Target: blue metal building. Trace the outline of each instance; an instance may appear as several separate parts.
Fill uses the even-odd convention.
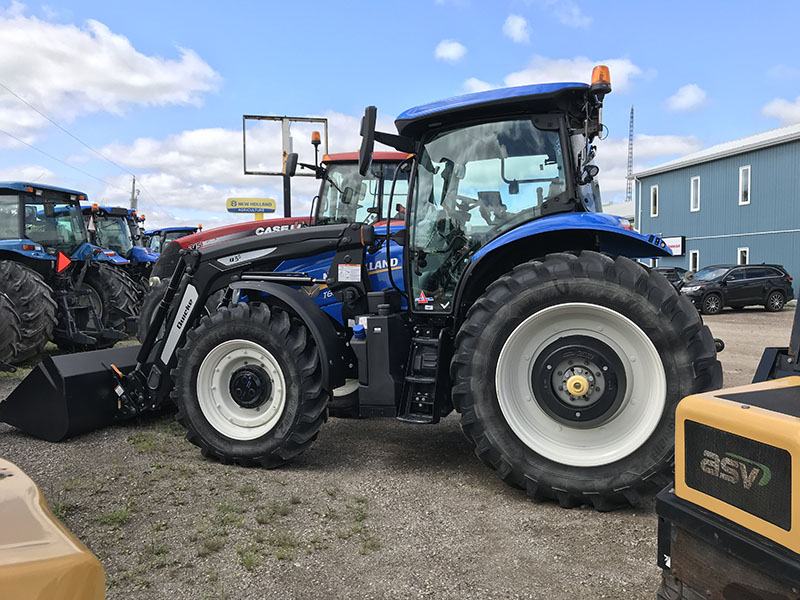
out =
[[[658,260],[659,266],[678,266],[692,270],[715,264],[749,264],[772,263],[782,264],[793,277],[800,277],[800,123],[715,146],[635,174],[636,204],[636,227],[640,232],[666,238],[676,256]]]

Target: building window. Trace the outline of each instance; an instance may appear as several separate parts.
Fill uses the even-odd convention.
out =
[[[700,177],[692,177],[690,183],[690,212],[698,212],[700,209]]]
[[[737,249],[737,265],[745,265],[749,264],[749,248],[743,247],[742,249],[741,247]]]
[[[695,272],[699,270],[699,250],[691,250],[689,253],[689,270]]]
[[[748,165],[740,167],[739,172],[739,194],[738,205],[746,205],[750,204],[750,191],[751,167]]]
[[[655,185],[650,187],[650,217],[658,217],[658,187],[659,186]]]
[[[652,268],[654,268],[658,267],[658,259],[656,258],[651,258],[650,261],[650,265],[648,265]]]

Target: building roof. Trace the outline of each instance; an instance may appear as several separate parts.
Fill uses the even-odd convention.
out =
[[[716,145],[657,166],[639,171],[634,174],[635,178],[640,178],[671,171],[739,154],[793,141],[800,140],[800,123],[760,133],[732,141]]]
[[[628,202],[626,202],[603,204],[603,211],[604,213],[622,217],[633,221],[635,214],[635,204],[632,200]]]

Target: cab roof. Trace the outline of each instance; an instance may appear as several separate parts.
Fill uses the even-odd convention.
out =
[[[408,153],[385,151],[373,152],[372,162],[399,162],[409,157]],[[324,163],[357,162],[359,152],[352,152],[329,154],[324,155],[322,161]]]
[[[419,137],[431,126],[440,126],[467,120],[517,114],[525,112],[546,112],[559,108],[563,109],[586,95],[590,88],[589,84],[574,82],[538,84],[496,89],[457,96],[410,108],[399,115],[395,121],[398,132],[406,137]]]
[[[198,229],[198,227],[186,226],[181,227],[167,227],[150,230],[145,232],[146,235],[150,235],[161,232],[186,231],[194,231]]]
[[[82,195],[86,197],[84,192],[38,183],[22,182],[16,181],[18,182],[0,182],[0,189],[9,189],[23,192],[27,191],[27,187],[31,187],[38,189],[60,192],[75,195]]]

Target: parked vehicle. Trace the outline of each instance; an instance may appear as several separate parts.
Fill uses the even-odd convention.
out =
[[[166,245],[170,242],[195,233],[202,230],[202,226],[196,227],[171,227],[145,231],[144,237],[144,245],[157,253],[161,253]]]
[[[128,274],[136,285],[142,299],[149,289],[149,280],[152,269],[160,254],[144,246],[143,234],[140,230],[140,218],[134,210],[121,207],[110,207],[93,204],[89,206],[84,206],[82,210],[91,241],[95,244],[115,251],[129,261],[125,268]]]
[[[672,466],[674,407],[681,397],[722,386],[722,372],[711,333],[692,306],[664,278],[631,259],[671,255],[662,239],[635,233],[627,220],[601,213],[593,140],[604,130],[601,107],[610,85],[607,67],[598,67],[590,85],[575,83],[544,84],[481,92],[412,108],[396,118],[397,134],[375,132],[376,108],[368,106],[362,121],[358,174],[370,174],[375,140],[409,154],[395,170],[388,198],[363,196],[363,185],[340,184],[330,203],[318,202],[317,216],[336,216],[326,224],[238,239],[181,254],[141,346],[59,357],[33,371],[0,407],[0,420],[47,439],[61,439],[174,401],[179,421],[205,456],[246,466],[279,467],[309,449],[326,419],[332,395],[357,378],[358,415],[362,417],[393,417],[410,424],[433,424],[455,410],[480,459],[510,485],[523,488],[534,499],[555,499],[565,508],[587,503],[602,511],[640,502],[642,494],[667,481]],[[391,190],[405,172],[409,177],[403,224],[393,225],[396,206]],[[61,410],[40,411],[48,419],[33,419],[24,413],[32,400]],[[206,302],[221,290],[224,299],[210,316],[205,311]]]
[[[64,349],[107,348],[126,336],[125,330],[134,325],[138,302],[134,284],[120,267],[129,261],[112,250],[89,244],[87,230],[81,214],[80,201],[87,199],[81,192],[26,182],[0,182],[0,280],[19,317],[21,337],[13,362],[22,362],[39,354],[50,339]]]
[[[697,272],[692,280],[686,283],[681,289],[681,293],[688,297],[703,314],[718,314],[725,307],[740,309],[750,305],[763,305],[767,311],[774,312],[782,310],[786,302],[794,298],[792,278],[782,266],[773,264],[761,264],[759,265],[715,265],[707,267]]]
[[[668,267],[657,267],[653,269],[662,274],[676,289],[680,289],[684,284],[684,277],[689,270],[679,267]]]

